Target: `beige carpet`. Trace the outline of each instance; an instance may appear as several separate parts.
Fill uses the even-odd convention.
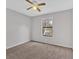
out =
[[[55,46],[50,45],[46,44],[39,43],[35,42],[28,42],[30,43],[26,43],[13,48],[7,50],[6,57],[6,59],[73,59],[73,53],[72,49],[66,48]]]

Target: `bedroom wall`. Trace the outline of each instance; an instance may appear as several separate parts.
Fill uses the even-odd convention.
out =
[[[23,43],[26,42],[30,41],[31,37],[31,21],[29,17],[16,12],[9,9],[6,9],[7,18],[6,21],[6,47],[7,49],[15,46]]]
[[[73,46],[73,41],[72,43],[73,39],[73,29],[72,31],[73,27],[72,29],[73,25],[73,18],[72,20],[73,16],[72,9],[68,10],[67,10],[59,12],[52,13],[47,15],[43,15],[31,18],[33,19],[32,28],[32,40],[45,43],[56,45],[62,46],[70,48],[74,47]],[[42,36],[41,31],[41,22],[43,18],[45,18],[52,17],[52,15],[54,19],[53,20],[53,26],[52,24],[53,28],[53,37],[46,37]]]

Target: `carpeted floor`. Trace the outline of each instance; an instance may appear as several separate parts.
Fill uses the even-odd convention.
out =
[[[66,48],[55,46],[50,45],[46,44],[39,43],[35,42],[29,42],[24,44],[23,44],[15,47],[7,50],[6,57],[6,59],[73,59],[73,53],[72,49]]]

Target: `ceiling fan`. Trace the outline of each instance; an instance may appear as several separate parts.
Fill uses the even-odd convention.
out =
[[[33,5],[32,6],[26,9],[29,10],[33,8],[35,10],[36,10],[40,12],[41,10],[40,11],[39,7],[42,6],[46,5],[46,3],[37,3],[35,0],[35,3],[29,0],[25,0],[29,3]]]

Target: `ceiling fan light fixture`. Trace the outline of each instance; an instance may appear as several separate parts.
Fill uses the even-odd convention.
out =
[[[37,7],[35,6],[32,7],[34,8],[32,9],[37,10]]]
[[[26,9],[28,10],[32,8],[34,9],[32,10],[36,10],[40,12],[41,11],[39,7],[42,6],[47,5],[44,3],[40,3],[38,4],[35,0],[35,3],[29,0],[25,0],[33,6]]]

